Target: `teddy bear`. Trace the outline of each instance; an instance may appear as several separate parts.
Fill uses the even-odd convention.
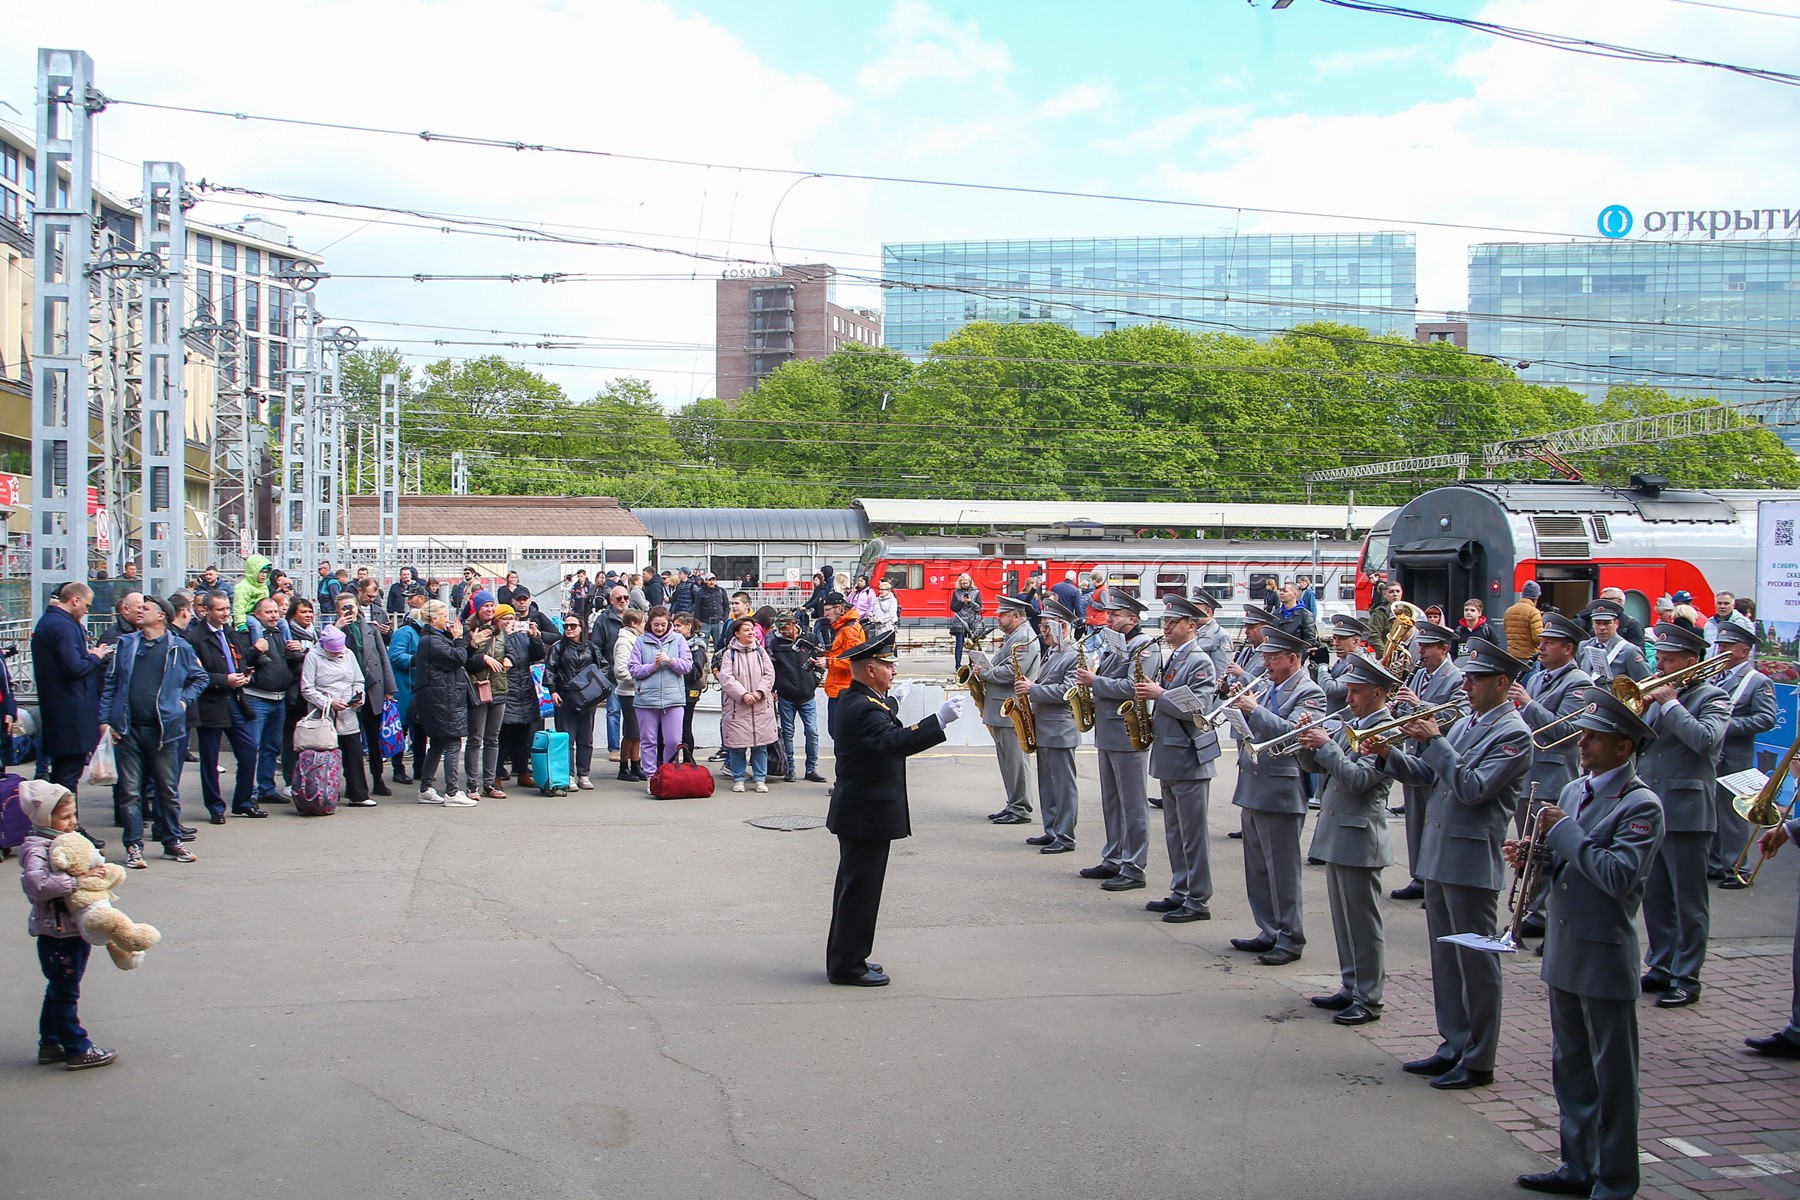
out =
[[[127,971],[141,964],[146,950],[161,940],[160,932],[152,926],[135,922],[112,904],[112,892],[125,879],[125,870],[116,864],[107,863],[90,841],[77,831],[59,835],[50,845],[49,860],[51,868],[78,877],[77,888],[64,901],[72,914],[84,940],[93,945],[106,947],[116,966]],[[104,874],[89,877],[85,873],[95,867],[105,867]]]

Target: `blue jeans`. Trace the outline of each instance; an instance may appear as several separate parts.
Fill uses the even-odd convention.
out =
[[[750,771],[750,778],[757,782],[765,781],[767,770],[767,746],[758,746],[751,749],[727,749],[727,763],[735,781],[742,782],[746,779],[746,765]],[[747,765],[746,756],[749,760]]]
[[[805,747],[805,773],[810,774],[817,772],[819,741],[817,722],[816,696],[798,705],[782,697],[777,697],[780,738],[787,761],[791,771],[795,763],[793,740],[795,721],[797,715],[803,727]]]
[[[87,965],[91,948],[81,937],[60,937],[40,936],[36,939],[40,966],[47,982],[40,1018],[40,1041],[60,1045],[68,1057],[80,1056],[92,1048],[92,1043],[79,1021],[78,1008],[81,981]]]
[[[609,693],[606,703],[606,724],[608,751],[610,753],[619,751],[621,743],[621,704],[619,695],[616,691]]]
[[[286,699],[268,700],[249,695],[246,699],[252,715],[248,726],[250,742],[256,747],[255,794],[258,798],[270,796],[275,792],[277,770],[280,760],[285,725]]]
[[[159,744],[159,731],[153,728],[135,727],[120,732],[120,739],[115,748],[120,794],[119,815],[125,846],[142,849],[144,841],[144,815],[146,808],[151,815],[152,835],[167,848],[179,843],[179,811],[175,775],[181,744],[180,737]]]
[[[722,620],[709,622],[707,624],[711,648],[715,652],[725,644],[727,622]]]

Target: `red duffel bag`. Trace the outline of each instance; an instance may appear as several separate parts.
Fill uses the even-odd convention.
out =
[[[710,797],[714,791],[714,776],[707,767],[695,764],[666,763],[658,768],[649,785],[651,795],[661,800]]]

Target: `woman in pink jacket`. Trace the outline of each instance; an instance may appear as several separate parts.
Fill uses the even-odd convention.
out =
[[[767,746],[777,738],[777,725],[774,695],[775,672],[772,659],[756,637],[756,623],[752,617],[741,617],[732,623],[728,643],[716,676],[722,688],[722,740],[734,779],[733,792],[744,793],[747,767],[756,792],[766,792]]]

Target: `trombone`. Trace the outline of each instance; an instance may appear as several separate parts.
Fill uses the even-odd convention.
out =
[[[1260,699],[1270,686],[1270,681],[1267,676],[1258,675],[1247,683],[1237,685],[1229,691],[1219,704],[1202,714],[1198,722],[1215,728],[1226,719],[1234,703],[1242,696],[1247,694]]]
[[[1349,751],[1354,755],[1369,752],[1365,748],[1368,742],[1378,740],[1384,741],[1406,724],[1412,721],[1436,717],[1444,713],[1453,713],[1452,722],[1466,715],[1468,708],[1467,697],[1458,697],[1448,701],[1427,707],[1416,707],[1385,722],[1363,729],[1345,728]]]
[[[1301,749],[1299,735],[1303,730],[1322,727],[1329,722],[1341,722],[1350,711],[1348,705],[1314,720],[1309,720],[1278,736],[1260,743],[1250,743],[1246,748],[1252,763],[1256,763],[1262,755],[1277,757],[1295,754]]]
[[[1540,741],[1538,737],[1559,725],[1576,720],[1580,717],[1596,711],[1597,705],[1589,704],[1574,712],[1559,717],[1531,731],[1531,738],[1534,748],[1539,751],[1547,751],[1579,738],[1583,730],[1576,728],[1570,733],[1548,742]]]
[[[1792,768],[1796,755],[1800,753],[1800,736],[1796,736],[1764,785],[1756,794],[1734,797],[1733,807],[1751,826],[1750,836],[1721,886],[1731,891],[1752,886],[1767,856],[1762,858],[1748,876],[1742,872],[1751,850],[1767,829],[1782,823],[1786,815],[1775,802]],[[1787,811],[1791,814],[1793,806],[1791,801]]]
[[[1693,684],[1728,670],[1734,665],[1730,654],[1722,654],[1677,670],[1635,681],[1624,675],[1616,677],[1610,685],[1614,695],[1637,715],[1642,716],[1649,704],[1647,694],[1663,686],[1671,686],[1680,691]]]

